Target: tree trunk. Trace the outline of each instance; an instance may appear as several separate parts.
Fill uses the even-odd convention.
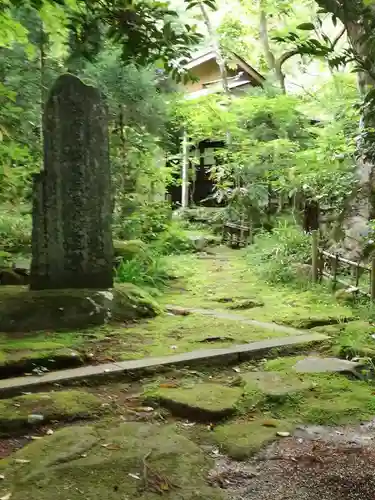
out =
[[[213,28],[206,8],[202,1],[199,4],[201,11],[208,33],[210,37],[213,48],[215,52],[217,64],[218,64],[221,77],[222,86],[225,94],[229,97],[231,96],[228,81],[227,68],[226,70],[225,60],[223,56],[218,38]]]

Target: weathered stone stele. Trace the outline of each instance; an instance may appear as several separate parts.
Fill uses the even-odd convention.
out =
[[[37,174],[34,179],[33,202],[32,262],[30,285],[31,289],[91,288],[102,289],[113,287],[113,249],[111,228],[112,212],[107,113],[106,107],[98,90],[85,84],[74,75],[66,74],[58,78],[52,89],[44,111],[44,170]]]

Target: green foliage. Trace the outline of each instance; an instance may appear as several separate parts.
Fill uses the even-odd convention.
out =
[[[171,223],[164,232],[160,233],[157,240],[154,242],[153,246],[157,252],[163,255],[167,255],[185,253],[194,250],[194,246],[192,241],[181,227],[181,226],[175,223]]]
[[[294,280],[293,265],[307,263],[311,255],[311,244],[309,236],[302,232],[300,228],[293,224],[287,221],[279,221],[277,226],[270,232],[260,232],[255,238],[254,244],[249,247],[247,257],[253,268],[265,281],[275,283],[288,283]]]
[[[29,251],[31,244],[31,216],[27,213],[22,213],[22,211],[8,206],[1,206],[0,219],[0,249],[11,252],[16,252]],[[27,206],[25,211],[28,210]]]
[[[129,260],[123,259],[118,268],[116,274],[116,280],[121,283],[132,283],[138,286],[158,290],[162,289],[167,284],[168,278],[167,266],[164,258],[153,251],[149,250],[148,252],[143,252],[137,255],[133,258]]]
[[[160,233],[166,231],[171,221],[172,213],[170,205],[165,202],[157,202],[140,204],[133,200],[133,206],[130,207],[132,213],[127,217],[122,213],[117,214],[115,222],[115,233],[118,238],[124,240],[141,238],[148,242],[157,238]]]

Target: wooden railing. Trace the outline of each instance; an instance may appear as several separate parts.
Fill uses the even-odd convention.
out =
[[[355,292],[368,297],[375,301],[375,257],[372,258],[370,265],[366,265],[360,262],[353,261],[319,248],[318,231],[314,230],[312,233],[312,278],[315,283],[325,278],[331,279],[333,290],[340,284],[346,287],[354,287]],[[368,290],[360,289],[360,279],[366,274],[368,274],[369,280]],[[344,280],[340,275],[340,271],[344,268],[349,270],[352,278],[352,282]]]
[[[227,245],[233,248],[243,247],[248,245],[252,243],[253,237],[252,230],[251,226],[247,226],[243,224],[237,224],[230,222],[224,224],[223,228],[222,243]]]

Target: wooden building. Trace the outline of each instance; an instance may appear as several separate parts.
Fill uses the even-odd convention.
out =
[[[208,138],[187,151],[187,137],[183,141],[183,153],[181,173],[182,182],[180,186],[175,186],[170,189],[173,205],[186,207],[192,204],[211,206],[216,204],[212,197],[214,186],[209,173],[211,167],[219,161],[216,151],[224,147],[224,143],[213,138]],[[224,92],[223,91],[220,69],[216,58],[216,54],[212,49],[195,55],[187,64],[186,68],[194,78],[184,85],[186,99],[195,99],[206,95]],[[262,87],[265,79],[249,64],[233,52],[230,57],[226,59],[227,66],[228,84],[229,89],[234,96],[239,96],[253,87]],[[188,159],[195,156],[194,163]],[[187,175],[190,170],[194,175]]]

